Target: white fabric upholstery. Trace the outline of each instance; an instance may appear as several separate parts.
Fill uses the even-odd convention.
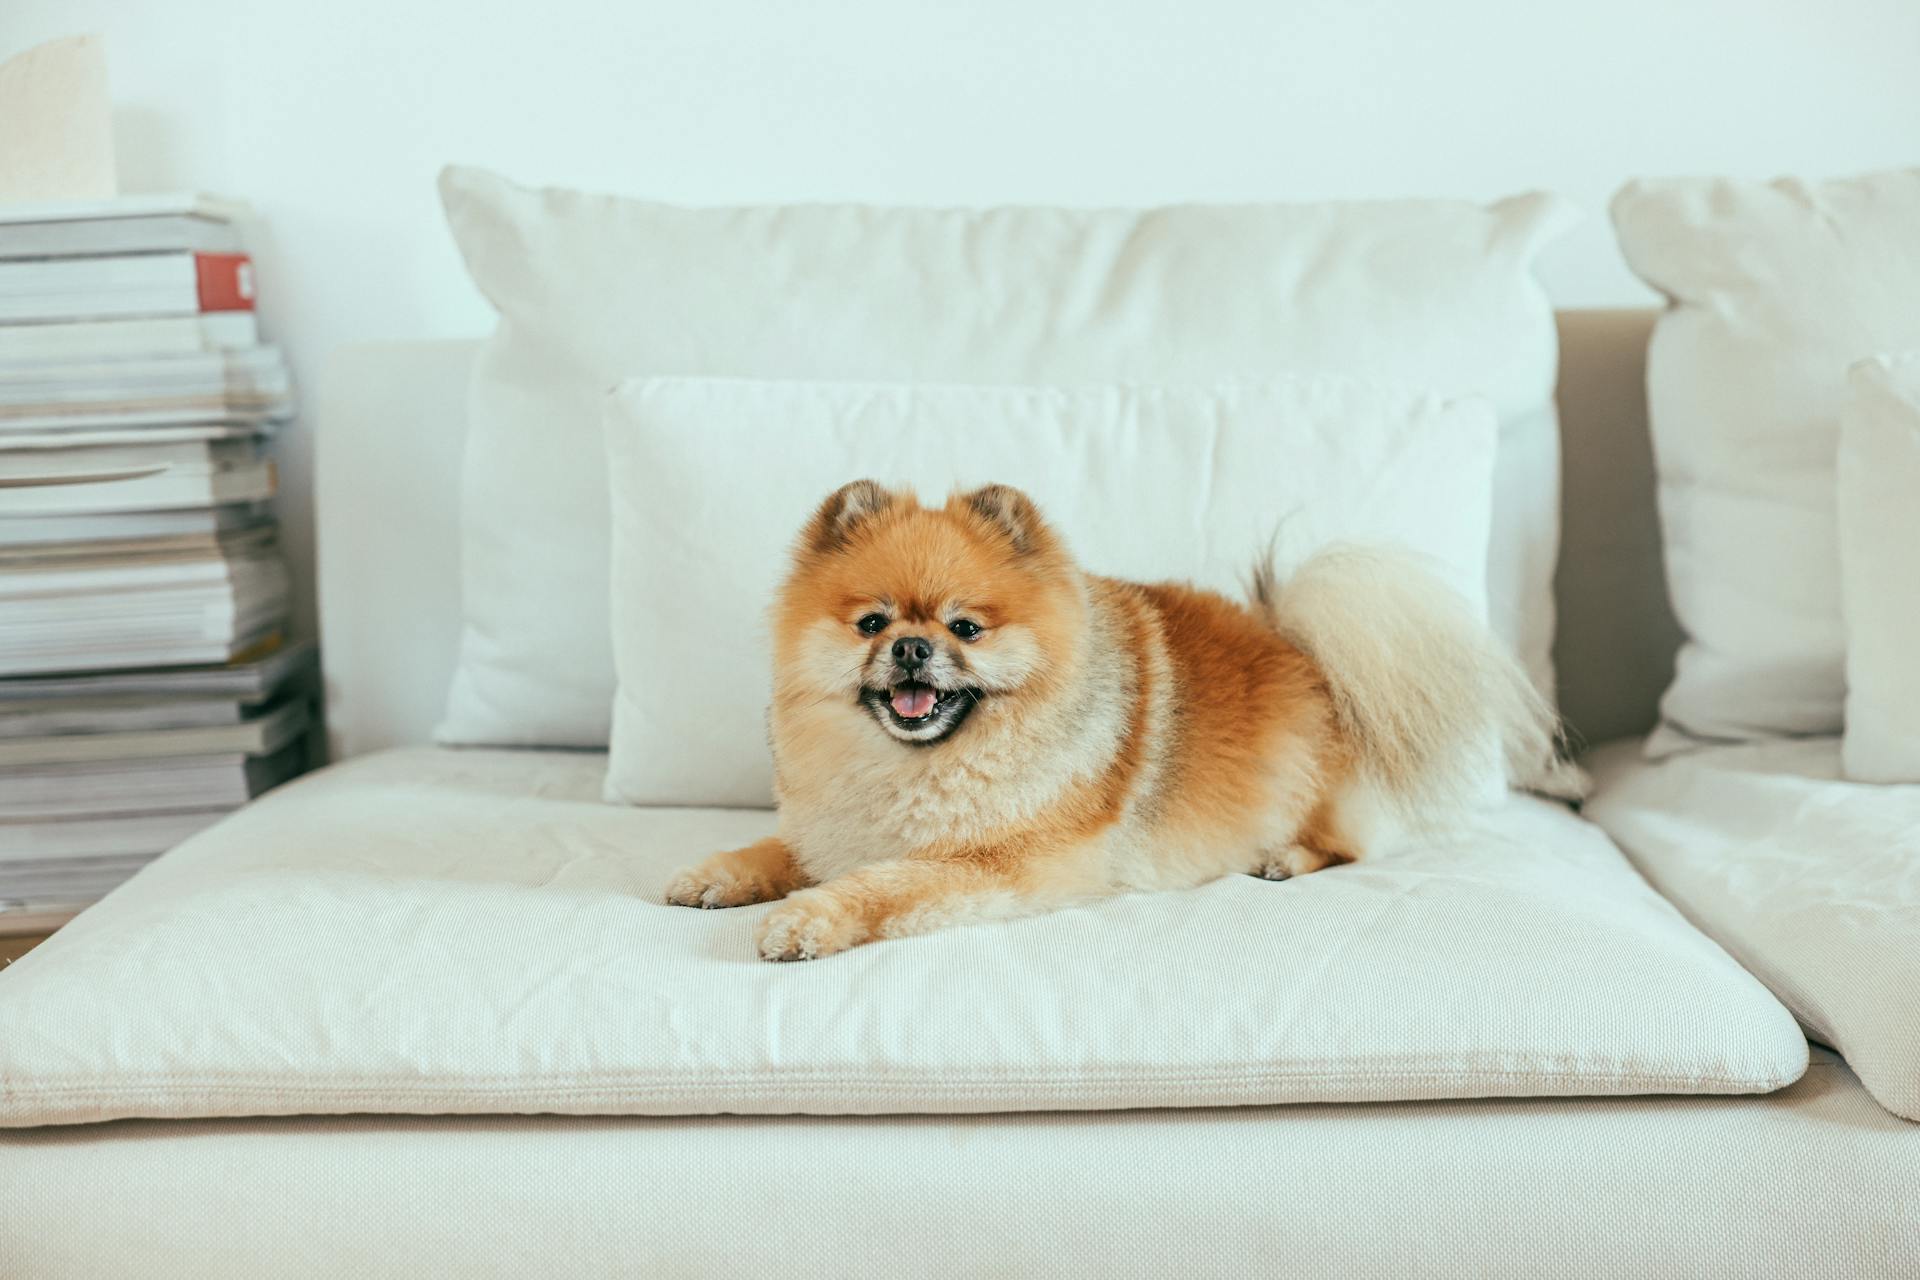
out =
[[[1188,580],[1241,597],[1254,558],[1270,549],[1284,568],[1332,541],[1398,544],[1424,552],[1440,575],[1483,614],[1497,424],[1490,406],[1333,377],[1186,388],[1039,389],[655,378],[627,383],[608,400],[607,436],[613,512],[612,595],[614,658],[619,677],[607,796],[634,804],[770,805],[773,772],[764,729],[771,688],[767,613],[801,527],[831,490],[858,476],[911,487],[930,505],[956,490],[997,481],[1023,487],[1088,570],[1141,581]]]
[[[1556,393],[1562,434],[1563,491],[1560,565],[1555,579],[1556,625],[1554,656],[1559,706],[1575,742],[1583,746],[1646,734],[1658,721],[1658,700],[1671,681],[1680,634],[1672,613],[1664,567],[1645,393],[1646,352],[1657,312],[1638,309],[1563,311],[1558,316],[1562,353],[1561,381]]]
[[[130,1258],[156,1280],[449,1276],[876,1277],[1289,1275],[1491,1280],[1567,1277],[1783,1276],[1902,1280],[1920,1272],[1920,1130],[1881,1111],[1839,1060],[1820,1050],[1802,1081],[1769,1097],[1582,1099],[963,1117],[594,1119],[359,1117],[128,1124],[0,1132],[0,1260],[32,1280],[90,1280],[126,1272]]]
[[[441,179],[449,220],[474,279],[503,316],[477,363],[465,460],[464,615],[461,654],[441,735],[444,741],[605,746],[615,678],[607,636],[608,511],[599,418],[601,394],[619,378],[649,374],[1064,385],[1119,382],[1207,383],[1223,377],[1313,372],[1387,377],[1450,394],[1483,394],[1495,404],[1503,427],[1490,581],[1495,621],[1548,689],[1559,481],[1552,390],[1557,351],[1551,308],[1531,269],[1537,251],[1572,219],[1568,204],[1540,194],[1484,207],[1447,200],[1085,211],[1036,208],[973,211],[821,206],[691,209],[563,191],[529,191],[480,171],[452,168]]]
[[[1848,776],[1864,781],[1920,783],[1920,353],[1868,360],[1854,368],[1841,433],[1838,469],[1838,498],[1847,688],[1843,759]]]
[[[442,714],[460,632],[458,477],[465,418],[464,403],[476,345],[464,342],[414,342],[351,347],[337,353],[315,395],[315,412],[324,428],[313,433],[316,461],[317,569],[329,747],[334,759],[403,744],[425,742]]]
[[[477,343],[350,344],[336,351],[315,394],[320,621],[329,688],[328,729],[336,758],[429,741],[444,707],[459,637],[459,463],[465,432],[467,391]],[[1657,717],[1657,699],[1670,681],[1678,633],[1667,603],[1646,419],[1644,368],[1652,311],[1563,311],[1558,317],[1562,372],[1557,398],[1565,447],[1563,529],[1556,596],[1555,665],[1562,709],[1584,739],[1593,743],[1647,732]],[[405,497],[375,509],[362,495],[381,491],[399,485]]]
[[[1686,745],[1685,737],[1746,741],[1775,735],[1838,734],[1842,725],[1844,641],[1840,602],[1834,464],[1847,367],[1864,356],[1920,345],[1920,168],[1818,184],[1789,180],[1762,184],[1708,178],[1633,182],[1612,204],[1622,251],[1637,274],[1672,300],[1653,337],[1647,377],[1674,611],[1689,636],[1661,708],[1674,733],[1649,741],[1655,755]]]
[[[1611,834],[1657,888],[1728,949],[1790,1007],[1813,1037],[1840,1050],[1875,1097],[1896,1114],[1920,1121],[1920,786],[1876,786],[1842,781],[1837,738],[1713,747],[1654,763],[1637,758],[1633,743],[1613,745],[1592,757],[1597,792],[1585,811]]]
[[[660,904],[665,879],[693,857],[767,832],[768,812],[622,808],[598,802],[604,758],[585,754],[418,749],[363,757],[275,792],[163,858],[0,976],[0,1125],[243,1114],[380,1112],[849,1113],[1142,1107],[1524,1095],[1770,1091],[1804,1069],[1807,1045],[1784,1008],[1636,876],[1595,827],[1544,801],[1515,798],[1451,842],[1281,883],[1235,876],[1191,892],[1131,896],[1036,918],[880,943],[797,968],[754,960],[750,934],[762,907],[708,913]]]

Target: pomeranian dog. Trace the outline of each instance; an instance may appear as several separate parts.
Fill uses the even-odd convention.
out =
[[[683,870],[666,890],[669,903],[711,908],[784,900],[759,923],[757,949],[765,960],[817,959],[869,941],[1039,912],[1122,892],[1192,887],[1237,872],[1281,880],[1368,857],[1408,830],[1434,827],[1483,798],[1495,779],[1568,795],[1578,775],[1555,759],[1559,727],[1520,669],[1460,598],[1405,554],[1352,548],[1323,551],[1282,582],[1261,564],[1247,604],[1182,584],[1135,584],[1085,573],[1023,492],[994,484],[925,508],[913,495],[859,480],[831,494],[802,532],[789,575],[772,608],[774,687],[770,716],[780,834]]]

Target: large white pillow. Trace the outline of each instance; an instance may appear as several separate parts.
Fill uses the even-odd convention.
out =
[[[1874,782],[1920,782],[1920,353],[1866,360],[1854,367],[1841,432],[1838,471],[1839,530],[1846,639],[1846,701],[1843,758],[1848,776]]]
[[[1558,438],[1552,401],[1558,344],[1550,303],[1531,271],[1536,252],[1572,219],[1568,204],[1540,194],[1484,206],[1445,201],[1179,207],[1143,210],[992,209],[975,211],[826,205],[693,209],[557,190],[529,191],[479,170],[452,168],[440,180],[450,225],[476,282],[502,315],[475,366],[463,489],[465,629],[441,738],[448,742],[604,746],[614,686],[607,617],[608,524],[599,399],[621,377],[650,374],[1060,385],[1111,382],[1201,382],[1307,371],[1380,376],[1495,402],[1503,438],[1490,580],[1494,617],[1544,688],[1551,689],[1552,585],[1558,530]]]
[[[1840,742],[1831,737],[1720,745],[1657,762],[1641,759],[1630,743],[1611,745],[1589,758],[1596,788],[1584,811],[1608,832],[1661,893],[1773,990],[1815,1038],[1841,1052],[1873,1096],[1893,1113],[1920,1122],[1920,786],[1866,786],[1841,780]]]
[[[802,526],[831,491],[862,476],[914,488],[928,502],[994,481],[1026,489],[1085,568],[1137,580],[1184,579],[1236,594],[1273,538],[1283,565],[1335,540],[1395,543],[1428,553],[1452,585],[1482,612],[1496,429],[1490,406],[1330,377],[1185,388],[1046,389],[649,378],[625,384],[608,400],[607,445],[613,507],[612,617],[618,675],[607,798],[639,804],[770,805],[773,775],[765,728],[772,681],[765,616]]]
[[[1840,606],[1834,463],[1847,366],[1864,354],[1920,346],[1920,168],[1814,185],[1792,180],[1761,184],[1712,179],[1635,182],[1619,192],[1611,208],[1623,251],[1636,273],[1670,298],[1649,351],[1648,386],[1668,575],[1675,612],[1687,636],[1662,707],[1666,727],[1648,746],[1658,756],[1700,738],[1746,740],[1784,734],[1839,733],[1843,719],[1845,639]]]
[[[1554,804],[1516,796],[1443,843],[1281,884],[1237,875],[1189,892],[1129,895],[1040,917],[876,944],[803,967],[758,962],[751,935],[766,907],[697,912],[661,904],[666,880],[690,859],[770,833],[768,812],[625,808],[598,803],[603,757],[589,753],[423,750],[366,755],[281,789],[171,852],[0,976],[0,1126],[154,1117],[391,1112],[634,1114],[984,1112],[1541,1095],[1762,1092],[1789,1084],[1806,1068],[1806,1042],[1779,1002],[1644,883],[1597,830]]]

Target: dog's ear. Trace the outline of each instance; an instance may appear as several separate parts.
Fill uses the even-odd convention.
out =
[[[865,521],[895,505],[898,497],[873,480],[865,479],[852,482],[837,490],[824,501],[808,527],[805,544],[813,551],[825,553],[844,548],[855,530]]]
[[[956,504],[980,518],[1008,539],[1017,555],[1024,556],[1038,554],[1055,546],[1052,535],[1034,502],[1021,490],[1005,484],[990,484],[975,490],[957,495],[950,501],[950,506]]]

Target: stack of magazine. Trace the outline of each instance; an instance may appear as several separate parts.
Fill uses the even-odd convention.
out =
[[[155,855],[307,764],[315,655],[284,640],[289,585],[269,507],[277,476],[265,448],[273,429],[293,413],[289,373],[277,347],[262,344],[255,317],[253,266],[241,243],[238,207],[195,195],[0,208],[0,933],[44,927],[95,899]]]

